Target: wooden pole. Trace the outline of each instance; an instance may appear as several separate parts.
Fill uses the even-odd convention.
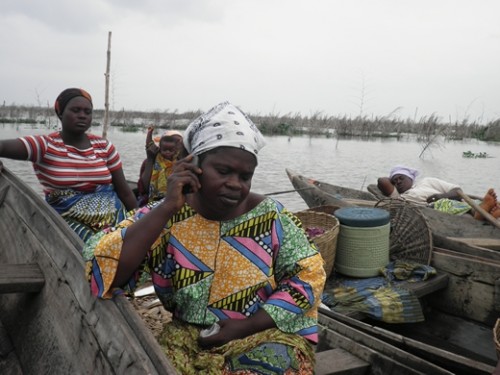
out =
[[[499,221],[489,213],[486,211],[475,202],[461,190],[458,190],[458,195],[467,203],[471,206],[478,212],[489,222],[493,225],[498,228],[500,228],[500,221]]]
[[[102,137],[106,139],[107,137],[107,131],[109,120],[109,87],[110,71],[111,49],[111,37],[112,33],[111,30],[108,34],[108,39],[107,60],[105,78],[105,101],[104,105],[105,109],[104,111],[103,130]]]

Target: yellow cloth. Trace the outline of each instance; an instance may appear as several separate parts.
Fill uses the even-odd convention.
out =
[[[167,186],[167,180],[168,176],[172,173],[175,162],[164,158],[159,152],[156,157],[155,161],[151,175],[149,189],[149,197],[148,201],[150,202],[161,199],[163,198],[166,192]]]

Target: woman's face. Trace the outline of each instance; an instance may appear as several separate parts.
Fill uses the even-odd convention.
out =
[[[405,175],[401,174],[397,174],[393,176],[391,180],[392,184],[396,187],[397,191],[401,194],[405,192],[411,188],[413,184],[413,180],[409,177]]]
[[[249,195],[251,186],[252,179],[257,163],[256,157],[247,151],[232,147],[221,147],[212,152],[210,152],[202,158],[200,167],[203,172],[200,176],[201,189],[199,192],[201,199],[201,204],[204,210],[202,214],[208,218],[219,220],[226,220],[242,214],[242,204]]]
[[[68,132],[75,133],[84,133],[90,128],[92,120],[92,105],[90,101],[82,96],[78,96],[70,100],[64,109],[62,114],[61,119],[63,130]]]

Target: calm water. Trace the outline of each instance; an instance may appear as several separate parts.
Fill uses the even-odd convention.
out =
[[[482,196],[489,186],[500,192],[500,178],[496,175],[500,153],[500,144],[480,142],[476,140],[443,142],[440,147],[435,147],[425,153],[423,158],[418,158],[422,147],[415,140],[407,139],[398,141],[394,139],[372,140],[342,140],[312,137],[294,137],[276,136],[267,138],[267,145],[261,152],[259,163],[253,182],[253,190],[262,193],[271,193],[293,190],[284,168],[289,168],[304,175],[327,182],[348,187],[366,190],[366,185],[376,182],[377,177],[388,174],[391,167],[397,164],[405,164],[421,171],[421,175],[437,177],[461,185],[467,193]],[[145,157],[145,132],[123,132],[118,128],[109,128],[107,137],[117,148],[122,158],[127,179],[137,180],[141,163]],[[3,159],[4,164],[17,174],[35,190],[41,194],[41,188],[32,170],[31,163]],[[7,139],[30,134],[45,134],[51,131],[45,128],[36,128],[29,125],[0,125],[0,139]],[[273,195],[293,211],[307,208],[297,192]],[[471,159],[461,157],[464,151],[485,152],[492,157]],[[103,130],[99,128],[92,128],[92,132],[101,136]]]

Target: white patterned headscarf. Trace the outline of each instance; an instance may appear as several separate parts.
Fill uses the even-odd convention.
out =
[[[190,123],[185,132],[183,138],[184,145],[189,154],[198,155],[218,147],[233,147],[248,151],[256,156],[265,143],[264,137],[249,117],[235,106],[226,101],[217,105]]]
[[[392,168],[389,174],[389,178],[392,179],[392,177],[398,174],[404,175],[408,177],[413,181],[415,181],[416,177],[419,175],[419,171],[405,166],[399,165]]]

